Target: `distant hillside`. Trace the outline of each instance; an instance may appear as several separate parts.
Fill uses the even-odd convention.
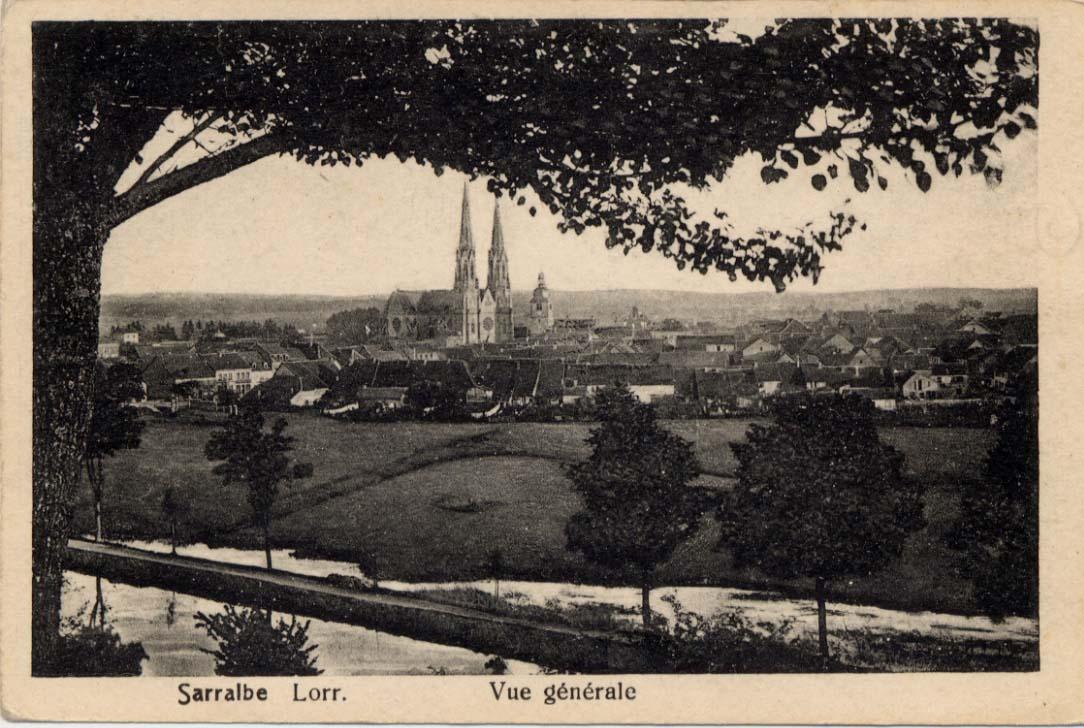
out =
[[[985,310],[1037,312],[1037,289],[929,288],[827,293],[788,292],[780,295],[769,291],[749,293],[698,293],[635,289],[622,289],[602,291],[551,291],[551,297],[556,317],[593,317],[603,322],[626,318],[633,305],[653,320],[670,317],[682,319],[717,320],[732,323],[758,318],[794,317],[803,318],[816,316],[827,310],[892,309],[908,312],[921,302],[954,307],[963,298],[981,301]],[[526,314],[531,292],[514,292],[514,298],[517,314]]]
[[[802,318],[813,317],[828,309],[843,310],[891,308],[907,312],[920,303],[954,306],[963,298],[981,301],[986,310],[1033,312],[1037,311],[1037,289],[930,288],[922,289],[877,290],[839,293],[701,293],[640,289],[623,289],[599,291],[550,291],[556,317],[592,317],[603,323],[624,318],[634,305],[652,319],[668,318],[713,320],[730,325],[757,318],[792,316]],[[103,328],[137,319],[147,324],[167,321],[179,325],[184,319],[223,320],[264,320],[269,318],[303,328],[322,323],[335,312],[361,307],[383,307],[387,295],[355,296],[156,293],[135,295],[104,295],[101,318]],[[525,318],[531,291],[515,291],[513,296],[517,317]]]

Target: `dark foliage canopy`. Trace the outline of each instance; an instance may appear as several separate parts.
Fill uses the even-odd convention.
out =
[[[149,658],[140,642],[125,643],[111,626],[81,625],[61,636],[53,659],[37,668],[37,674],[41,676],[85,677],[108,677],[139,676],[142,672],[142,661]]]
[[[244,409],[238,414],[229,418],[222,429],[215,430],[205,446],[205,456],[212,461],[220,461],[211,471],[223,478],[224,485],[243,484],[247,486],[248,498],[257,526],[265,528],[270,525],[271,511],[281,482],[311,474],[311,468],[299,463],[292,467],[288,453],[293,449],[293,438],[285,434],[287,421],[280,417],[273,422],[269,431],[264,430],[264,415],[253,409]]]
[[[854,396],[784,398],[774,405],[772,425],[750,425],[747,442],[731,445],[739,462],[738,483],[716,511],[721,528],[721,545],[730,548],[738,565],[755,567],[777,578],[818,577],[823,579],[875,573],[899,556],[909,534],[924,526],[922,486],[900,475],[904,456],[878,439],[873,405],[867,400]]]
[[[107,367],[102,365],[97,366],[93,404],[84,455],[85,459],[98,461],[121,450],[139,448],[144,424],[139,418],[137,411],[128,404],[132,399],[140,399],[143,395],[140,372],[133,365],[121,363]]]
[[[961,552],[962,572],[974,583],[974,598],[979,607],[992,617],[999,618],[1014,614],[1036,616],[1038,611],[1039,537],[1039,449],[1037,383],[1033,377],[1020,381],[1013,399],[1007,402],[998,415],[997,440],[987,458],[984,479],[967,484],[961,502],[959,515],[948,535],[949,545]]]
[[[348,344],[366,343],[380,335],[383,322],[383,313],[376,307],[351,309],[335,313],[327,319],[326,325],[328,338],[335,343]]]
[[[585,508],[571,518],[566,527],[569,548],[581,552],[592,562],[614,569],[632,568],[648,573],[659,563],[670,557],[677,546],[694,533],[700,517],[700,504],[691,492],[690,483],[699,473],[699,466],[690,443],[658,425],[653,407],[639,403],[626,386],[615,386],[601,391],[596,398],[599,426],[593,429],[587,440],[593,451],[586,461],[569,466],[568,473],[574,488],[583,497]]]
[[[36,38],[41,98],[61,102],[46,109],[39,126],[50,146],[43,185],[78,178],[96,191],[113,225],[177,191],[270,153],[288,153],[311,164],[360,164],[375,154],[490,178],[493,191],[526,205],[528,189],[572,231],[602,228],[613,246],[654,250],[698,271],[718,270],[782,286],[795,275],[818,275],[820,254],[837,248],[855,220],[841,212],[821,227],[736,237],[723,211],[702,218],[688,208],[687,193],[723,179],[738,157],[759,154],[766,184],[803,172],[818,190],[848,176],[858,192],[886,184],[885,169],[901,166],[916,186],[928,191],[935,175],[982,173],[994,184],[1001,176],[998,144],[1036,123],[1038,32],[1002,19],[798,19],[775,22],[759,37],[725,41],[719,35],[726,21],[657,19],[580,21],[552,20],[145,24],[107,23],[41,27]],[[220,155],[217,165],[196,164],[157,177],[151,164],[145,179],[114,200],[114,185],[169,110],[187,111],[200,127],[238,134],[250,141]]]

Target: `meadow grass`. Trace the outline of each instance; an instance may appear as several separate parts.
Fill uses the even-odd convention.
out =
[[[299,460],[314,463],[314,476],[282,490],[275,508],[273,545],[309,555],[353,562],[377,578],[419,581],[487,578],[486,557],[495,548],[502,549],[508,578],[629,584],[625,576],[596,568],[565,548],[564,525],[581,504],[564,475],[564,465],[587,455],[588,423],[518,424],[349,423],[300,412],[286,415]],[[881,437],[905,453],[905,473],[926,483],[926,529],[912,536],[900,561],[877,575],[830,584],[834,599],[896,607],[971,612],[969,584],[956,573],[953,555],[943,544],[943,533],[956,512],[961,486],[980,477],[992,434],[978,429],[884,428]],[[165,487],[172,483],[192,509],[179,528],[183,540],[257,548],[259,536],[248,527],[250,514],[243,487],[223,487],[202,453],[211,428],[149,418],[141,447],[107,460],[104,514],[108,538],[164,538],[169,531],[159,512]],[[727,552],[716,549],[718,530],[708,508],[697,533],[656,573],[656,583],[764,587],[802,596],[811,592],[809,583],[771,581],[753,571],[734,568]],[[729,444],[743,439],[749,420],[672,421],[665,424],[692,442],[703,467],[714,475],[701,478],[705,492],[728,487],[736,465]],[[76,508],[76,528],[91,529],[90,489],[83,487]]]

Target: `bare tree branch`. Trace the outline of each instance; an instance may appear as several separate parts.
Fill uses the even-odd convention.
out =
[[[195,140],[200,133],[209,127],[219,117],[213,112],[209,112],[203,121],[196,123],[191,131],[175,140],[168,150],[161,155],[148,166],[132,186],[130,190],[147,182],[154,173],[160,168],[163,163],[169,159],[188,143]]]
[[[287,150],[287,144],[283,136],[268,134],[249,142],[183,167],[176,171],[145,183],[115,198],[106,214],[107,225],[115,227],[145,209],[186,190],[225,175],[237,169],[270,155],[279,154]]]

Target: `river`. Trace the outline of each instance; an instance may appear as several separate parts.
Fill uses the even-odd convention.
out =
[[[985,617],[921,611],[908,611],[853,604],[829,603],[829,628],[836,636],[850,631],[893,632],[911,632],[956,638],[978,638],[1034,641],[1038,639],[1038,625],[1036,619],[1010,618],[996,623]],[[693,586],[668,587],[662,586],[651,591],[652,608],[671,619],[674,611],[664,597],[674,596],[685,609],[707,616],[725,608],[739,611],[754,622],[779,622],[790,619],[795,634],[815,634],[817,628],[815,604],[810,600],[794,599],[768,592],[734,588]],[[506,599],[538,605],[553,604],[564,605],[597,603],[618,606],[630,622],[637,621],[640,598],[639,589],[549,582],[501,581],[501,592]],[[356,565],[346,562],[301,558],[284,549],[272,553],[275,568],[321,578],[331,573],[364,576]],[[182,555],[253,566],[264,566],[263,551],[226,548],[210,548],[200,543],[180,548]],[[492,591],[492,580],[437,583],[379,582],[382,588],[408,592],[420,590],[468,587]],[[169,552],[169,544],[161,542],[133,541],[125,545],[150,551]]]
[[[142,663],[144,676],[209,676],[214,674],[214,657],[201,650],[214,648],[214,643],[194,622],[196,612],[214,613],[222,611],[222,603],[156,588],[136,587],[102,579],[107,621],[125,642],[141,642],[149,658]],[[484,674],[488,656],[465,649],[420,641],[356,626],[299,617],[299,621],[309,621],[310,644],[316,644],[317,666],[327,675]],[[95,577],[68,571],[62,601],[63,617],[88,620],[95,600]],[[529,663],[507,660],[511,674],[537,674],[541,668]]]

